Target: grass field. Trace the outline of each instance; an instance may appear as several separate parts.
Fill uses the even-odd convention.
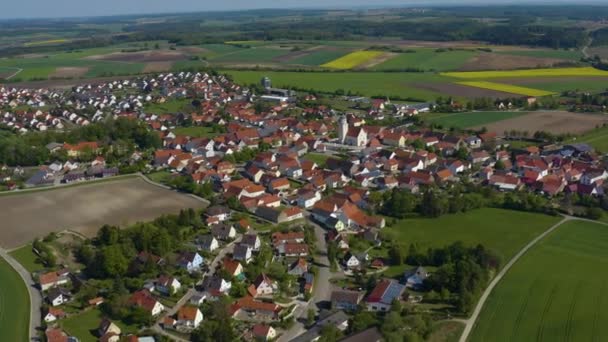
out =
[[[476,51],[464,50],[456,50],[452,51],[438,52],[434,49],[418,49],[411,53],[402,53],[374,67],[373,70],[401,70],[409,68],[415,68],[425,70],[433,70],[442,71],[455,70],[461,67],[465,62],[476,54]]]
[[[96,308],[92,308],[80,314],[67,318],[60,323],[61,327],[71,336],[75,336],[82,342],[94,342],[99,340],[96,334],[100,323],[103,317],[101,312]],[[137,332],[137,327],[132,326],[128,326],[119,321],[112,321],[119,326],[122,334],[135,333]]]
[[[30,303],[27,289],[22,279],[12,267],[2,258],[0,258],[0,328],[2,332],[1,336],[3,341],[28,341],[29,331]]]
[[[538,69],[519,70],[501,71],[484,71],[462,72],[448,72],[441,74],[445,76],[466,79],[478,79],[499,78],[522,77],[549,77],[572,76],[608,76],[608,72],[590,67],[579,67],[577,68],[560,68]]]
[[[531,50],[514,50],[496,51],[496,53],[511,55],[531,57],[544,58],[553,58],[577,61],[582,57],[582,53],[578,50],[572,50],[554,49],[550,50],[542,49],[535,49]]]
[[[479,112],[457,113],[440,113],[436,114],[434,113],[426,114],[422,117],[425,122],[437,124],[450,129],[451,127],[463,129],[483,125],[508,119],[527,114],[526,112],[512,112],[502,111],[500,112]]]
[[[172,131],[177,135],[182,135],[199,138],[202,137],[211,138],[216,136],[220,134],[212,131],[212,128],[208,127],[198,126],[194,126],[190,127],[177,127]]]
[[[304,155],[303,159],[309,160],[315,163],[321,167],[321,168],[325,167],[326,162],[329,157],[330,156],[326,154],[314,153],[306,153],[308,154]]]
[[[278,87],[293,87],[301,89],[313,89],[320,91],[333,92],[340,89],[357,93],[367,96],[372,96],[376,95],[409,97],[424,100],[434,100],[442,94],[417,86],[422,83],[439,83],[446,82],[446,78],[433,73],[406,73],[358,72],[276,72],[250,71],[239,71],[227,70],[223,72],[232,76],[237,83],[244,84],[257,84],[262,77],[267,76],[271,78],[274,85]]]
[[[246,49],[240,49],[230,53],[225,53],[211,59],[209,60],[223,63],[230,62],[255,63],[260,63],[267,62],[275,58],[289,53],[289,50],[274,49],[266,48],[250,48]]]
[[[145,113],[165,114],[170,113],[187,112],[193,109],[192,104],[191,106],[192,100],[190,99],[173,99],[163,103],[149,103],[144,106]]]
[[[603,341],[608,335],[608,328],[605,324],[608,319],[608,296],[606,292],[608,281],[608,275],[605,271],[608,266],[608,226],[580,221],[566,222],[521,258],[500,282],[491,294],[483,309],[469,341]]]
[[[554,94],[554,93],[548,91],[530,88],[507,84],[483,81],[467,81],[463,82],[457,82],[458,84],[485,89],[493,90],[498,91],[527,96],[546,96]]]
[[[291,60],[287,64],[294,64],[312,66],[316,66],[324,64],[344,56],[347,52],[343,50],[338,50],[334,51],[316,51],[306,55]]]
[[[10,255],[14,258],[25,268],[30,272],[34,272],[39,271],[44,269],[44,267],[39,261],[38,263],[38,258],[32,249],[32,244],[28,244],[20,248],[12,251],[11,250]]]
[[[467,245],[475,245],[480,243],[493,250],[501,256],[504,264],[523,246],[559,220],[561,218],[538,214],[489,208],[484,208],[465,213],[446,215],[436,219],[430,219],[422,218],[401,220],[395,225],[386,228],[382,231],[387,234],[390,241],[398,241],[405,247],[412,243],[416,243],[421,251],[431,247],[442,247],[457,241],[461,241]]]
[[[608,127],[603,127],[594,130],[583,135],[577,138],[575,142],[583,143],[587,143],[594,147],[597,150],[606,153],[608,152]]]
[[[356,51],[327,63],[320,66],[335,69],[351,69],[368,62],[379,56],[383,54],[383,52],[377,51]]]

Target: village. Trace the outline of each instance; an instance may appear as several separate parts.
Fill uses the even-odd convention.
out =
[[[315,341],[331,327],[346,331],[351,313],[361,309],[373,312],[388,312],[396,301],[417,303],[424,294],[423,283],[433,275],[420,266],[406,269],[398,279],[382,276],[390,261],[385,258],[368,256],[369,249],[383,247],[381,233],[388,219],[376,210],[373,193],[386,193],[396,190],[420,196],[426,188],[449,189],[459,182],[486,185],[502,192],[528,191],[551,199],[567,194],[596,197],[603,194],[603,183],[608,174],[600,156],[587,144],[547,144],[520,149],[514,148],[496,132],[462,132],[438,130],[418,125],[415,118],[433,110],[433,104],[393,104],[387,99],[369,99],[367,111],[341,112],[316,104],[317,96],[272,88],[268,77],[261,80],[262,97],[222,76],[194,73],[181,73],[77,87],[67,92],[0,87],[0,104],[13,108],[0,115],[2,126],[21,134],[31,131],[61,131],[71,127],[85,127],[107,120],[124,120],[143,124],[160,139],[157,148],[131,148],[118,159],[109,160],[118,146],[112,141],[47,142],[44,147],[51,163],[37,166],[1,166],[0,178],[7,191],[17,192],[44,187],[59,187],[119,176],[127,165],[154,182],[204,197],[211,205],[189,219],[200,220],[200,227],[166,255],[157,255],[142,247],[129,263],[129,269],[154,269],[155,278],[144,279],[142,286],[128,295],[126,306],[137,308],[146,317],[137,333],[122,331],[117,322],[103,317],[95,334],[100,341],[151,341],[154,334],[184,341],[210,318],[203,314],[214,303],[229,299],[227,317],[238,322],[238,337],[246,340]],[[77,297],[88,279],[70,268],[50,267],[35,276],[45,302],[41,307],[48,341],[76,340],[61,329],[61,321],[78,313],[64,308]],[[146,113],[145,103],[166,103],[185,100],[196,103],[192,113]],[[380,276],[369,291],[342,280],[355,277],[362,272]],[[104,292],[97,290],[83,310],[104,305]],[[184,125],[206,131],[205,137],[176,133]],[[365,332],[365,340],[380,341],[380,333],[374,328]],[[398,126],[377,124],[388,118],[399,121]],[[366,249],[351,249],[350,245],[364,240]],[[60,106],[51,112],[44,112],[50,102]],[[343,341],[359,341],[362,337],[357,334]],[[338,254],[328,251],[330,244],[339,248]]]

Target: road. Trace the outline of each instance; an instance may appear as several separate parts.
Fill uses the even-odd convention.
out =
[[[154,331],[165,336],[169,338],[173,341],[187,342],[187,340],[183,339],[164,330],[159,324],[164,320],[165,317],[175,315],[179,309],[189,301],[191,297],[197,293],[194,289],[189,289],[186,293],[172,308],[161,315],[157,321],[153,328]]]
[[[327,255],[327,246],[325,238],[325,230],[307,217],[308,224],[314,226],[315,230],[317,253],[314,260],[318,269],[317,276],[311,299],[307,304],[299,306],[294,313],[295,322],[293,326],[282,334],[278,340],[280,342],[287,342],[307,331],[306,330],[303,321],[305,321],[309,308],[318,313],[319,307],[329,302],[331,297],[331,291],[332,287],[330,281],[332,274],[330,270],[330,264]],[[306,212],[306,217],[310,214]]]
[[[42,298],[30,273],[5,250],[0,248],[0,256],[6,260],[20,276],[24,282],[28,290],[30,305],[30,318],[29,341],[37,340],[37,328],[41,326],[41,316]]]
[[[486,288],[477,304],[470,318],[461,322],[465,323],[465,328],[458,342],[466,342],[483,307],[490,294],[494,288],[500,281],[512,266],[529,250],[540,241],[564,223],[577,218],[566,216],[564,218],[531,241],[520,250],[503,268],[491,282],[487,288]]]

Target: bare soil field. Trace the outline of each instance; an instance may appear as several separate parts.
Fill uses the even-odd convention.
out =
[[[523,56],[488,53],[482,53],[473,57],[462,66],[459,70],[462,71],[472,71],[495,70],[506,70],[541,67],[550,67],[565,60],[553,58],[543,58]]]
[[[148,183],[139,178],[130,178],[110,182],[96,183],[45,191],[0,196],[0,222],[2,222],[0,230],[0,246],[9,249],[21,246],[38,237],[43,237],[49,233],[69,229],[87,236],[94,236],[99,228],[105,224],[118,225],[122,226],[140,221],[146,221],[168,213],[177,213],[180,209],[204,207],[204,203],[187,195],[164,189]]]
[[[58,67],[54,72],[49,75],[49,78],[72,78],[81,77],[85,75],[88,71],[90,69],[87,67]]]
[[[487,89],[480,88],[446,82],[444,83],[429,83],[415,84],[416,87],[443,94],[460,97],[473,98],[488,97],[493,98],[520,97],[521,95]]]
[[[509,119],[484,125],[489,131],[493,131],[500,135],[507,131],[513,130],[522,131],[528,131],[530,135],[537,131],[543,131],[555,134],[562,134],[566,133],[579,134],[589,131],[608,122],[608,116],[600,114],[592,114],[574,113],[562,111],[547,111],[545,112],[535,112]],[[483,127],[474,127],[471,129],[480,129]]]
[[[169,61],[164,61],[166,62],[150,62],[145,65],[143,71],[144,73],[148,73],[161,72],[172,70],[171,69],[173,65],[173,62]]]
[[[178,51],[182,51],[187,54],[190,55],[202,54],[203,53],[209,52],[209,50],[201,47],[191,46],[185,46],[187,47],[182,47],[178,48]]]
[[[121,62],[138,62],[143,63],[154,62],[177,61],[187,59],[184,53],[177,51],[164,51],[159,51],[126,52],[118,52],[102,55],[97,55],[86,57],[86,59],[110,61]]]

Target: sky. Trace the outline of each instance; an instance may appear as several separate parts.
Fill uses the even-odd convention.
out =
[[[102,16],[126,14],[140,14],[235,10],[262,8],[351,8],[365,6],[413,5],[454,4],[488,4],[488,0],[305,0],[226,0],[222,1],[212,0],[2,0],[0,19],[27,18],[74,17],[83,16]],[[523,3],[530,2],[530,0],[491,0],[491,4],[504,3]],[[538,2],[554,3],[557,1],[543,0],[532,0]],[[557,0],[562,3],[570,0]],[[601,2],[601,0],[587,0]]]

